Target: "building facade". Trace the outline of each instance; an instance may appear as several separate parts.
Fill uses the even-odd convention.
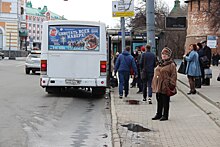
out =
[[[27,2],[27,0],[0,0],[0,50],[27,50],[27,47],[31,48],[36,44],[40,44],[42,37],[42,22],[48,20],[61,20],[66,19],[62,16],[60,16],[52,12],[47,9],[47,6],[45,6],[41,9],[42,8],[34,8],[33,9],[31,1]]]
[[[211,26],[212,21],[211,17],[214,17],[210,14],[220,5],[220,1],[218,0],[185,0],[186,3],[188,3],[188,7],[187,26],[188,26],[187,30],[187,34],[185,46],[187,48],[190,44],[195,43],[197,43],[203,40],[207,40],[207,36],[209,35],[213,36],[217,36],[218,38],[217,42],[220,43],[219,36],[220,38],[220,33],[219,28],[217,29]],[[218,45],[217,48],[217,50],[220,54],[220,49]]]
[[[64,16],[60,16],[48,10],[47,6],[45,6],[42,8],[34,8],[32,5],[31,1],[28,1],[26,5],[26,18],[28,34],[27,40],[27,44],[28,48],[32,49],[34,47],[40,47],[40,45],[42,38],[42,30],[43,26],[42,25],[44,21],[53,20],[63,20],[65,19]]]
[[[174,0],[174,6],[168,15],[165,19],[165,24],[164,30],[162,30],[159,36],[160,38],[159,42],[158,53],[160,54],[165,45],[171,48],[173,52],[173,58],[182,58],[182,56],[184,53],[184,49],[186,38],[186,20],[187,12],[182,8],[180,4],[180,0]]]
[[[25,6],[25,0],[0,0],[0,50],[7,50],[11,49],[12,50],[16,50],[18,49],[20,40],[19,35],[19,29],[21,28],[21,24],[26,21],[25,18],[24,10]]]

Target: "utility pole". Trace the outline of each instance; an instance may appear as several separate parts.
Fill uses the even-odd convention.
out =
[[[121,25],[122,39],[122,52],[125,48],[125,18],[123,17],[121,17]]]
[[[11,59],[11,33],[9,33],[9,59]]]
[[[155,23],[154,25],[155,21],[155,0],[146,0],[146,22],[147,38],[147,44],[151,45],[151,49],[153,53],[154,52],[156,54],[155,36]]]

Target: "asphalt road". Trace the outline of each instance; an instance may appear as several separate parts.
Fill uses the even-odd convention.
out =
[[[39,81],[40,75],[26,75],[24,71],[24,61],[12,60],[0,60],[0,147],[82,147],[86,146],[91,147],[108,147],[112,146],[111,141],[111,127],[110,104],[110,100],[105,98],[92,98],[91,93],[81,90],[71,90],[68,92],[55,95],[50,95],[45,92],[44,89],[39,86]]]

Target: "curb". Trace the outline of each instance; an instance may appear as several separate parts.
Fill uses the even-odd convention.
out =
[[[215,106],[219,109],[220,109],[220,105],[213,101],[203,94],[201,92],[197,91],[197,94],[206,100],[210,103]],[[184,85],[189,88],[189,86],[185,83],[179,79],[177,80]]]
[[[220,115],[218,115],[219,109],[219,107],[213,104],[210,99],[208,101],[208,98],[202,94],[198,92],[197,91],[198,96],[202,98],[203,101],[206,101],[204,102],[199,102],[198,100],[194,99],[189,96],[180,88],[182,86],[179,86],[177,87],[178,91],[179,91],[189,100],[196,106],[205,113],[205,114],[209,116],[211,120],[213,120],[215,124],[219,127],[220,127],[220,119],[219,121]],[[178,83],[179,82],[186,87],[190,87],[187,85],[183,82],[178,79]],[[211,106],[208,106],[208,104],[206,102],[209,102]]]
[[[114,97],[114,93],[111,89],[110,91],[111,103],[111,108],[112,124],[112,143],[113,147],[121,147],[120,138],[118,132],[117,125],[118,127],[118,121],[116,112],[115,108]]]

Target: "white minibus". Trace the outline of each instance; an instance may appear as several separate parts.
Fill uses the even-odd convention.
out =
[[[97,95],[104,95],[107,85],[107,57],[108,55],[106,41],[106,28],[104,23],[99,22],[79,21],[60,20],[58,21],[47,21],[43,23],[42,41],[41,52],[41,68],[40,85],[49,93],[59,92],[63,89],[67,89],[72,87],[79,88],[92,88],[92,94]]]

